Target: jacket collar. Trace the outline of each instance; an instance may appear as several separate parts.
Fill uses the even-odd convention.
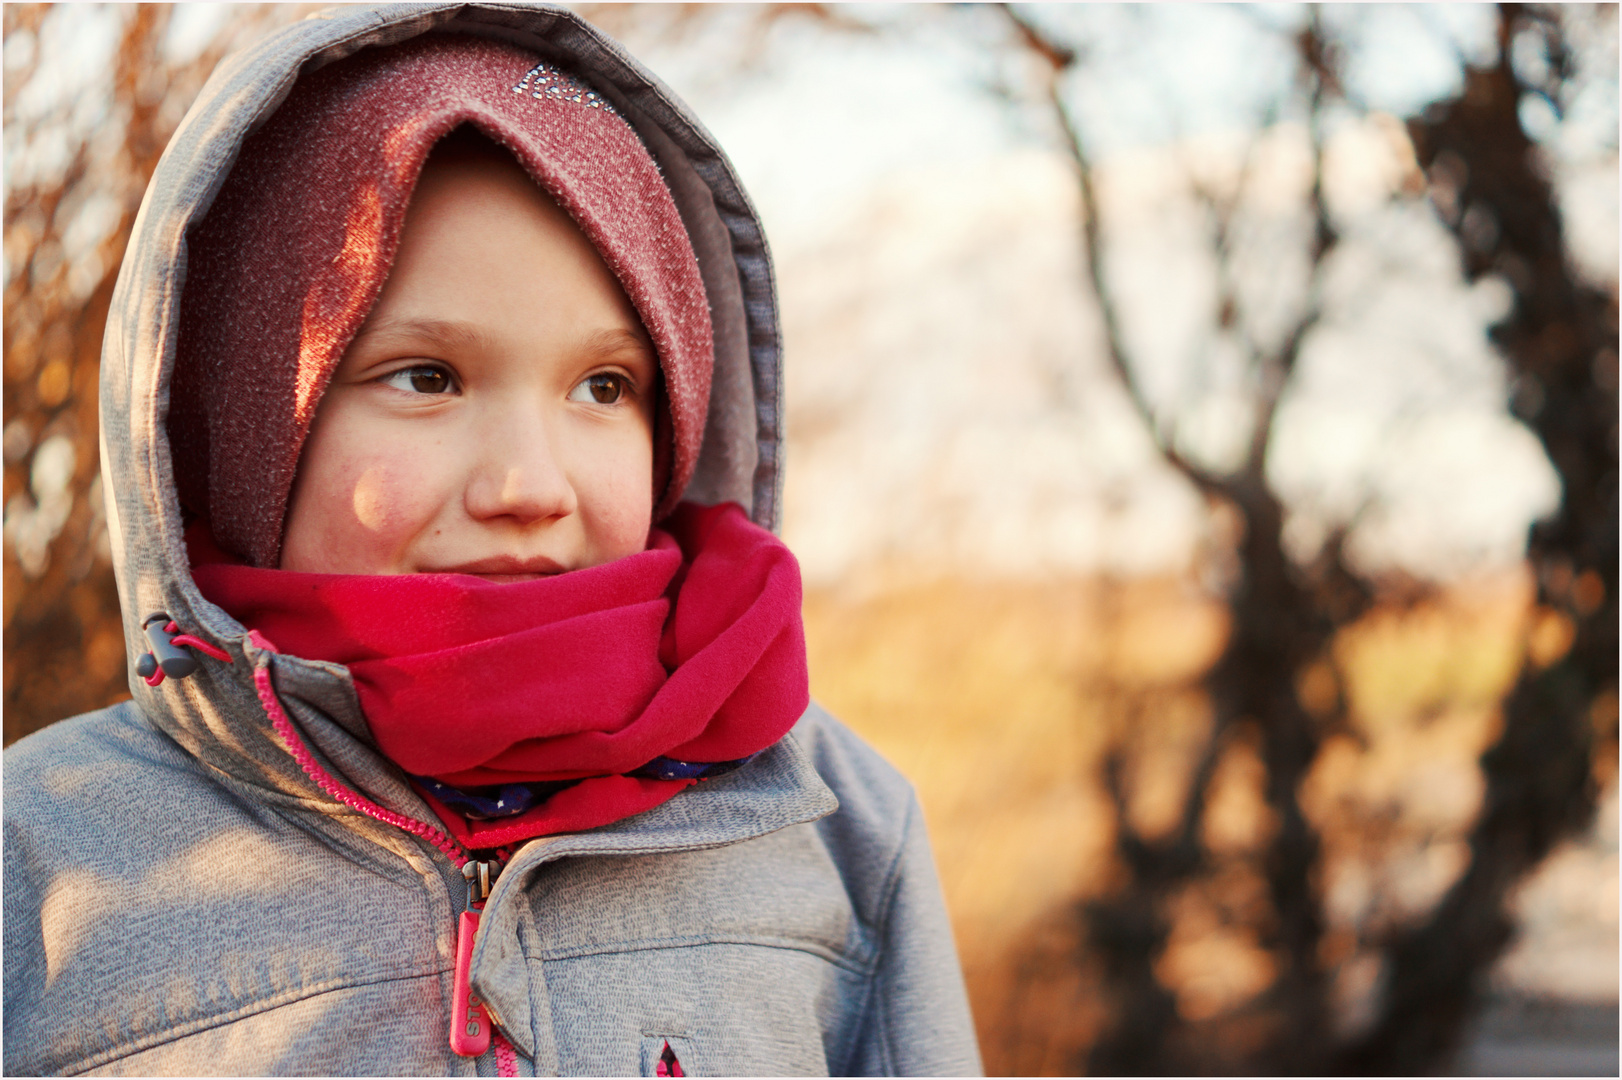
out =
[[[531,1006],[531,978],[518,934],[528,911],[523,898],[529,881],[542,866],[566,857],[632,855],[713,849],[745,841],[827,816],[839,808],[837,799],[816,771],[808,755],[791,733],[739,771],[703,782],[653,810],[592,832],[537,839],[520,849],[498,877],[484,910],[471,962],[472,982],[495,1016],[513,1019],[528,1016]],[[503,1024],[503,1031],[540,1069],[543,1047],[536,1046],[528,1023]]]

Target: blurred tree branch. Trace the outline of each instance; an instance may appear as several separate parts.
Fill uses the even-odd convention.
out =
[[[246,5],[236,10],[192,56],[171,60],[168,47],[176,13],[167,4],[66,8],[47,4],[4,6],[7,185],[5,196],[4,458],[5,464],[5,743],[51,722],[128,696],[122,627],[107,542],[98,466],[98,383],[101,342],[114,281],[147,182],[174,128],[222,54],[273,24],[302,16],[306,5]],[[68,78],[75,56],[45,53],[69,31],[52,21],[71,17],[106,21],[115,39],[107,69],[81,92],[49,91]]]
[[[1116,852],[1127,878],[1114,895],[1086,907],[1093,947],[1100,951],[1116,1019],[1086,1062],[1091,1071],[1144,1073],[1219,1070],[1306,1072],[1334,1070],[1416,1072],[1437,1068],[1453,1050],[1484,973],[1510,936],[1504,902],[1509,888],[1592,813],[1590,746],[1596,734],[1613,748],[1616,736],[1616,298],[1577,283],[1565,256],[1556,201],[1517,111],[1527,93],[1558,103],[1574,67],[1557,11],[1503,6],[1496,65],[1465,69],[1465,90],[1409,126],[1435,202],[1457,241],[1468,281],[1496,273],[1515,290],[1515,307],[1490,335],[1517,373],[1516,413],[1538,433],[1565,484],[1561,511],[1534,528],[1529,551],[1543,611],[1573,627],[1569,652],[1526,669],[1505,703],[1505,734],[1482,761],[1489,794],[1472,836],[1470,867],[1429,915],[1385,942],[1390,985],[1367,1035],[1346,1043],[1333,1037],[1322,948],[1326,924],[1317,882],[1320,841],[1296,794],[1316,758],[1323,732],[1347,726],[1345,692],[1337,686],[1310,716],[1295,689],[1310,667],[1342,681],[1329,646],[1340,629],[1368,610],[1374,590],[1344,563],[1345,523],[1308,567],[1294,564],[1282,544],[1283,505],[1266,478],[1275,418],[1306,342],[1323,319],[1325,274],[1340,239],[1324,190],[1325,120],[1331,106],[1364,109],[1342,92],[1339,49],[1313,8],[1292,43],[1312,154],[1306,296],[1277,345],[1265,346],[1250,327],[1234,276],[1233,218],[1251,174],[1248,152],[1231,197],[1195,179],[1192,194],[1208,215],[1217,280],[1216,329],[1240,337],[1251,375],[1253,419],[1243,460],[1228,472],[1192,458],[1178,441],[1176,423],[1152,402],[1127,345],[1122,311],[1110,280],[1095,161],[1064,93],[1066,78],[1084,58],[1027,10],[1004,5],[1017,47],[1036,63],[1041,98],[1076,172],[1085,285],[1098,303],[1107,360],[1164,460],[1213,502],[1237,514],[1239,578],[1228,597],[1232,620],[1229,645],[1205,679],[1214,715],[1212,733],[1191,774],[1178,827],[1159,839],[1144,838],[1132,823],[1122,747],[1107,755],[1103,779],[1116,816]],[[1178,892],[1210,874],[1216,862],[1199,837],[1214,766],[1232,737],[1257,729],[1277,831],[1261,859],[1272,910],[1257,929],[1279,963],[1270,991],[1225,1019],[1202,1028],[1180,1017],[1154,969],[1171,929],[1166,914]],[[1550,63],[1537,85],[1517,75],[1511,59],[1515,37],[1536,34]],[[1235,1024],[1266,1032],[1233,1051]]]
[[[1123,339],[1122,318],[1108,277],[1094,162],[1062,92],[1064,77],[1080,58],[1019,8],[1004,7],[1021,45],[1044,63],[1042,91],[1076,171],[1083,218],[1083,251],[1087,285],[1098,302],[1109,361],[1163,458],[1210,499],[1232,507],[1241,521],[1240,578],[1229,598],[1233,626],[1226,649],[1207,678],[1214,715],[1212,734],[1192,775],[1179,825],[1168,839],[1146,841],[1131,824],[1114,757],[1106,771],[1106,783],[1117,808],[1117,850],[1132,879],[1116,898],[1090,906],[1095,945],[1105,951],[1116,997],[1116,1025],[1091,1052],[1089,1072],[1160,1072],[1212,1066],[1154,978],[1153,963],[1166,944],[1167,923],[1160,914],[1178,891],[1212,868],[1199,836],[1211,777],[1235,727],[1258,727],[1268,776],[1266,796],[1280,823],[1263,863],[1273,908],[1269,925],[1257,928],[1280,961],[1280,971],[1264,1005],[1279,1030],[1264,1057],[1238,1066],[1313,1072],[1320,1065],[1328,1012],[1318,950],[1323,928],[1313,881],[1320,841],[1298,804],[1297,791],[1318,750],[1318,725],[1295,697],[1298,671],[1322,655],[1337,626],[1361,614],[1371,594],[1341,563],[1339,542],[1325,545],[1318,579],[1333,582],[1339,594],[1332,598],[1293,566],[1283,547],[1283,505],[1267,483],[1266,466],[1278,404],[1296,368],[1301,348],[1322,317],[1322,276],[1339,238],[1324,198],[1322,113],[1338,87],[1332,49],[1314,11],[1295,39],[1299,88],[1305,98],[1312,144],[1308,296],[1279,343],[1270,349],[1246,332],[1232,280],[1231,209],[1242,201],[1250,169],[1241,169],[1240,185],[1225,207],[1213,206],[1213,245],[1219,270],[1218,328],[1243,335],[1254,389],[1254,416],[1242,463],[1227,473],[1193,460],[1177,445],[1175,425],[1162,418],[1147,397]]]

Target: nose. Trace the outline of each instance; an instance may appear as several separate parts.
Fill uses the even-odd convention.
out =
[[[578,499],[542,416],[530,409],[511,409],[499,418],[491,417],[481,439],[481,452],[465,491],[464,502],[469,515],[476,520],[512,519],[523,525],[567,516],[578,510]]]

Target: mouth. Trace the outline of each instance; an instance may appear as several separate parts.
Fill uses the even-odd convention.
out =
[[[436,568],[428,572],[439,573],[464,574],[497,583],[514,583],[555,576],[564,572],[568,569],[552,559],[544,557],[521,558],[514,556],[499,556],[443,568]]]

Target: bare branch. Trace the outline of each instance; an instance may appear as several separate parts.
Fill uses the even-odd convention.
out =
[[[1109,362],[1123,385],[1132,404],[1164,459],[1204,492],[1212,495],[1226,492],[1222,479],[1183,455],[1175,446],[1175,439],[1158,418],[1126,356],[1118,311],[1103,266],[1100,217],[1093,164],[1079,129],[1064,100],[1061,83],[1063,74],[1075,65],[1077,52],[1055,41],[1011,5],[1001,6],[1026,48],[1047,64],[1044,94],[1063,132],[1065,145],[1076,171],[1082,204],[1084,262],[1090,286],[1099,303],[1099,309],[1104,328]]]
[[[1324,192],[1325,133],[1321,115],[1328,100],[1339,93],[1339,82],[1329,44],[1324,35],[1320,13],[1315,8],[1310,14],[1309,23],[1296,38],[1301,80],[1308,84],[1309,110],[1308,128],[1312,144],[1313,173],[1308,199],[1313,233],[1309,247],[1310,273],[1306,306],[1274,355],[1261,363],[1258,369],[1258,405],[1244,471],[1253,481],[1264,482],[1266,460],[1277,410],[1284,390],[1295,369],[1304,341],[1322,319],[1327,259],[1340,239],[1330,214]]]
[[[1209,215],[1212,223],[1218,285],[1218,326],[1220,331],[1231,331],[1244,338],[1252,368],[1260,365],[1261,359],[1259,347],[1253,336],[1245,331],[1247,321],[1241,300],[1233,238],[1234,218],[1252,182],[1260,137],[1253,137],[1248,142],[1232,192],[1225,197],[1211,185],[1190,171],[1193,194]],[[1277,107],[1275,103],[1269,107],[1259,128],[1264,132],[1271,128],[1277,120]]]

